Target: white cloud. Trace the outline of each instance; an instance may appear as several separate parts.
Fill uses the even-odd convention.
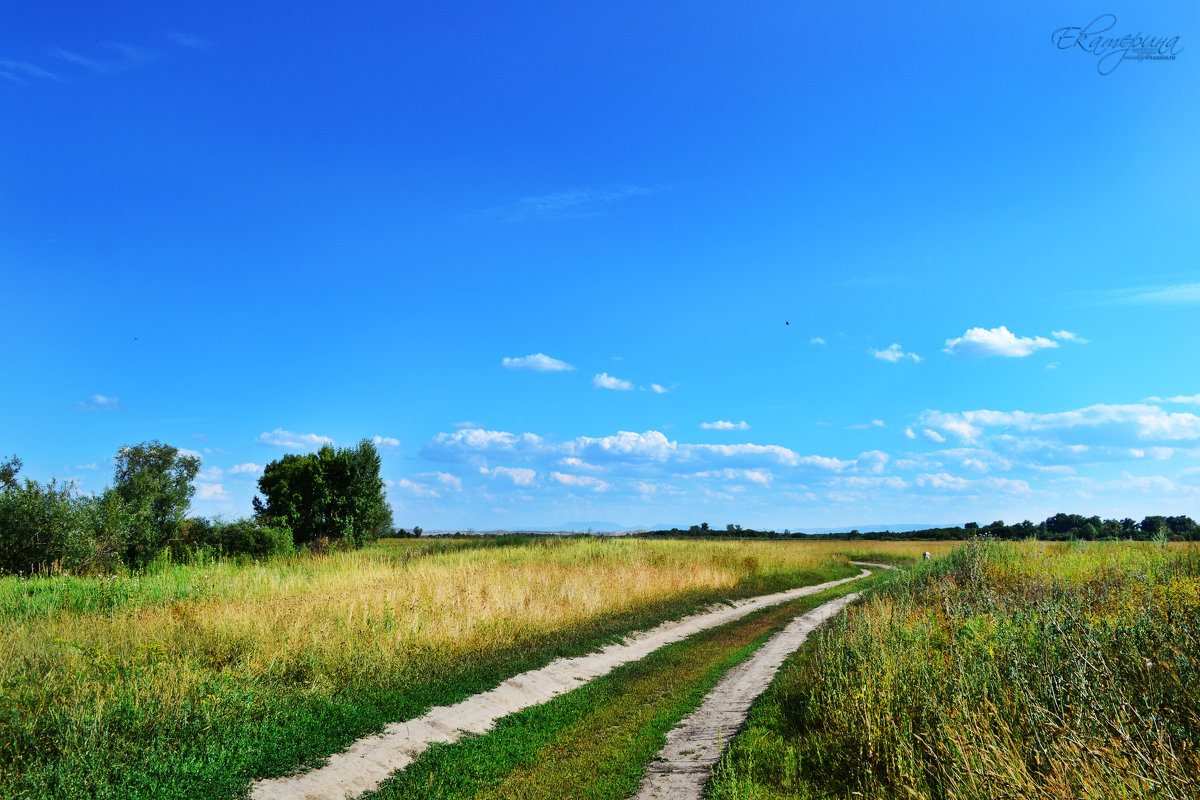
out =
[[[378,447],[393,449],[400,447],[400,442],[398,439],[376,435],[370,440]]]
[[[575,367],[563,361],[548,356],[540,352],[535,354],[517,358],[505,357],[502,361],[502,366],[507,369],[514,370],[527,370],[541,372],[549,372],[574,370]]]
[[[594,471],[603,469],[601,467],[588,463],[576,457],[568,457],[561,459],[557,462],[562,466],[577,469],[593,470]]]
[[[477,423],[469,421],[461,421],[459,422],[452,423],[452,427],[456,429],[467,429],[465,428],[476,429],[484,427]]]
[[[860,454],[856,462],[856,466],[860,469],[871,473],[878,474],[883,472],[890,458],[889,454],[885,452],[877,450],[872,450]]]
[[[749,424],[744,421],[736,423],[730,421],[716,420],[718,421],[702,423],[698,426],[702,429],[728,431],[735,430],[742,431],[751,429]]]
[[[235,474],[254,474],[262,472],[265,467],[252,462],[248,462],[230,467],[228,473],[232,475]]]
[[[670,390],[656,383],[652,383],[650,386],[650,390],[655,393],[660,394],[666,393]]]
[[[619,185],[603,188],[587,187],[523,198],[518,201],[484,211],[481,215],[509,223],[522,222],[534,220],[550,220],[569,219],[593,216],[602,212],[610,204],[636,197],[652,195],[662,191],[664,187],[649,187],[634,185]]]
[[[886,425],[883,420],[873,419],[868,423],[864,423],[846,426],[847,429],[852,430],[864,430],[864,429],[885,427]]]
[[[495,467],[489,470],[488,468],[480,468],[483,474],[495,477],[502,477],[511,481],[514,485],[521,486],[529,486],[533,485],[536,475],[535,470],[526,468]]]
[[[313,434],[302,434],[289,431],[277,427],[274,431],[261,433],[255,440],[259,444],[270,446],[312,450],[327,444],[331,445],[335,442],[329,437]]]
[[[1045,365],[1045,370],[1056,370],[1061,366],[1061,362],[1051,362]]]
[[[821,337],[814,337],[810,339],[810,343],[816,345],[826,345],[826,340]]]
[[[609,483],[594,477],[568,474],[555,471],[551,473],[551,478],[556,481],[564,485],[590,488],[598,492],[606,491],[609,487]]]
[[[592,381],[593,388],[623,391],[629,391],[634,388],[633,384],[629,381],[621,379],[611,376],[606,373],[600,373],[595,376]]]
[[[1028,337],[1017,337],[1004,326],[992,329],[971,328],[961,337],[946,340],[945,352],[956,355],[978,358],[997,356],[1012,357],[1022,357],[1027,356],[1040,349],[1058,347],[1058,343],[1042,336]]]
[[[1086,344],[1089,340],[1083,338],[1069,331],[1062,330],[1060,331],[1052,331],[1051,336],[1056,339],[1081,344]]]
[[[117,397],[110,397],[99,394],[94,394],[85,401],[75,404],[75,409],[83,411],[114,411],[121,410],[122,407]]]
[[[397,488],[403,490],[412,495],[418,497],[439,498],[440,496],[438,492],[425,484],[406,479],[402,479],[394,481],[387,481],[388,486]]]
[[[686,477],[703,478],[714,478],[732,481],[744,481],[758,484],[768,488],[774,479],[774,475],[771,471],[763,469],[756,470],[750,469],[739,469],[725,468],[727,469],[705,471],[693,473]]]
[[[1168,402],[1178,404],[1200,404],[1200,394],[1188,396],[1175,396],[1166,398],[1165,402]],[[1147,399],[1156,402],[1163,402],[1158,398],[1149,398]]]
[[[893,363],[900,361],[906,358],[910,358],[915,362],[919,362],[921,359],[916,353],[907,353],[903,351],[900,344],[894,343],[884,350],[872,349],[869,351],[875,358]]]
[[[908,440],[914,440],[917,438],[916,434],[911,426],[905,428],[904,435]]]
[[[462,487],[462,482],[460,478],[452,474],[444,472],[436,472],[431,474],[438,482],[457,491],[461,491]]]
[[[984,428],[1011,428],[1024,432],[1050,431],[1081,428],[1086,429],[1123,429],[1140,440],[1183,440],[1200,439],[1200,417],[1186,412],[1169,413],[1155,406],[1142,404],[1112,405],[1098,404],[1084,408],[1062,412],[1038,413],[1019,411],[1006,412],[983,410],[952,413],[925,411],[920,422],[929,428],[949,432],[964,441],[973,441],[980,437]]]
[[[930,440],[937,443],[942,443],[946,441],[945,437],[940,434],[936,431],[927,428],[922,431],[923,435]]]
[[[1200,303],[1200,283],[1134,288],[1105,293],[1104,298],[1107,302],[1116,304],[1137,305],[1188,305]]]
[[[221,483],[202,483],[197,485],[196,490],[196,495],[198,499],[204,500],[223,499],[228,497]]]

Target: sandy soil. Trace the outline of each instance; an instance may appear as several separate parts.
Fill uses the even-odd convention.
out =
[[[635,800],[699,800],[712,770],[728,742],[742,727],[753,702],[769,685],[787,657],[802,645],[809,634],[860,596],[856,593],[828,602],[797,618],[782,631],[773,637],[749,659],[728,672],[709,694],[699,708],[667,735],[667,743],[649,767]],[[891,569],[890,565],[867,562],[853,562],[862,566]]]
[[[797,618],[746,661],[731,670],[717,685],[698,709],[667,735],[667,744],[651,764],[635,800],[699,800],[711,775],[711,771],[731,737],[740,729],[754,700],[764,691],[786,658],[800,646],[811,632],[859,596],[855,593],[829,602]]]
[[[407,766],[433,742],[454,743],[466,732],[481,734],[489,730],[498,719],[547,701],[667,645],[682,640],[695,633],[739,619],[751,612],[854,581],[871,573],[865,569],[858,576],[739,601],[730,606],[716,605],[707,611],[631,635],[624,642],[610,645],[596,653],[569,659],[557,659],[545,667],[518,675],[490,690],[451,706],[435,707],[420,718],[388,725],[381,734],[358,740],[345,752],[332,756],[325,766],[294,776],[256,782],[250,790],[253,800],[343,800],[377,788],[390,774]]]

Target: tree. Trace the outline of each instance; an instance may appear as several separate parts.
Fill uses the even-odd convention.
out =
[[[373,443],[364,439],[356,447],[336,449],[328,444],[313,454],[299,455],[289,454],[267,465],[258,483],[262,498],[254,497],[254,510],[260,521],[289,526],[297,546],[309,545],[320,539],[343,542],[356,547],[391,530],[392,518],[380,476],[380,457]]]
[[[19,486],[15,476],[20,472],[22,465],[22,461],[15,455],[6,461],[0,463],[0,488],[16,490]]]
[[[177,448],[154,440],[121,448],[115,457],[114,486],[111,490],[119,500],[128,516],[128,525],[123,537],[124,561],[132,567],[145,567],[166,545],[183,523],[195,489],[192,483],[199,471],[200,458],[181,454]]]
[[[18,486],[15,477],[5,483],[0,495],[0,572],[30,572],[53,568],[72,568],[86,558],[90,551],[86,531],[80,527],[79,503],[73,495],[72,483],[59,484],[53,479],[45,485],[28,479]]]

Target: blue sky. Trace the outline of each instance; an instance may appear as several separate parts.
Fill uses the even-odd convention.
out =
[[[21,455],[30,478],[73,478],[82,492],[103,489],[119,446],[156,438],[203,455],[195,514],[246,516],[261,466],[289,452],[377,437],[398,525],[438,528],[551,527],[572,521],[789,527],[1037,519],[1058,511],[1115,516],[1200,512],[1200,196],[1199,11],[1195,5],[937,4],[811,8],[797,3],[434,4],[292,5],[286,14],[187,2],[10,6],[0,31],[0,308],[7,340],[0,352],[0,453]],[[1110,33],[1178,39],[1175,60],[1121,61],[1105,76],[1097,54],[1051,40],[1060,27],[1101,28],[1114,16]]]

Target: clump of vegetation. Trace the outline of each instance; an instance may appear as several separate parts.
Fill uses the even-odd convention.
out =
[[[50,797],[207,798],[238,796],[253,778],[282,774],[324,757],[391,721],[416,717],[432,705],[449,704],[560,656],[584,653],[616,637],[719,601],[850,576],[858,572],[838,552],[838,543],[736,542],[672,542],[587,538],[516,538],[479,540],[387,539],[362,549],[238,564],[228,560],[172,565],[147,572],[85,577],[65,574],[0,577],[0,798]]]
[[[268,465],[258,484],[267,501],[255,498],[255,519],[230,522],[186,517],[201,461],[157,440],[125,447],[116,453],[113,484],[98,495],[80,495],[71,484],[17,479],[23,463],[15,456],[0,463],[0,573],[59,573],[100,574],[122,569],[143,572],[159,558],[180,562],[225,557],[267,558],[290,555],[298,548],[358,547],[391,531],[392,518],[379,474],[380,458],[372,442],[364,440],[354,448],[324,448],[312,455],[289,455]]]
[[[1157,545],[1000,543],[973,541],[945,559],[897,577],[883,590],[815,637],[784,671],[725,760],[709,793],[712,798],[778,797],[963,798],[1193,797],[1200,789],[1200,606],[1200,552]]]

